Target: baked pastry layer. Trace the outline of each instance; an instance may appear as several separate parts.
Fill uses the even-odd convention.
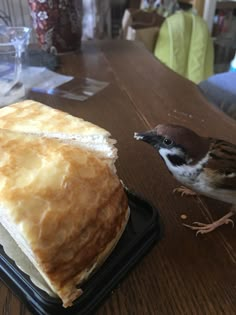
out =
[[[9,117],[12,107],[8,107],[9,113],[0,119],[1,128],[8,128],[12,130],[0,129],[0,222],[12,236],[24,253],[35,266],[53,291],[61,298],[65,307],[70,306],[75,299],[81,294],[81,290],[77,288],[109,255],[122,234],[128,220],[129,214],[127,199],[120,181],[109,164],[94,152],[79,145],[74,145],[69,141],[44,136],[40,133],[14,128]],[[4,124],[4,119],[9,122]],[[20,125],[24,126],[22,120]]]
[[[75,146],[79,146],[95,153],[99,157],[105,160],[109,165],[115,171],[114,163],[117,158],[117,150],[114,145],[116,141],[110,137],[110,133],[106,130],[96,125],[82,119],[32,100],[25,100],[0,109],[0,128],[32,134],[37,134],[43,137],[56,138],[69,143]]]

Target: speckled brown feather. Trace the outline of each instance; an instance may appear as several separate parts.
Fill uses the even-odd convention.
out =
[[[226,189],[235,190],[236,195],[236,146],[223,140],[211,139],[211,143],[209,153],[209,158],[208,162],[203,170],[210,176],[214,177],[213,183],[216,188],[222,188]]]

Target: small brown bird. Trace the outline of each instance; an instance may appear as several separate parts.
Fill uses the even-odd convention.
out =
[[[223,201],[232,205],[231,211],[220,219],[210,224],[206,224],[198,222],[194,222],[195,226],[185,225],[198,233],[204,234],[212,231],[219,226],[230,223],[234,224],[230,217],[236,214],[236,145],[230,143],[223,140],[201,137],[191,130],[182,126],[166,124],[160,124],[152,130],[142,133],[135,133],[134,137],[138,140],[146,142],[152,146],[159,152],[169,170],[176,179],[187,188],[183,187],[175,189],[183,195],[194,194],[192,191],[215,199]]]

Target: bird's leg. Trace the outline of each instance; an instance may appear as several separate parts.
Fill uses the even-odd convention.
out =
[[[181,196],[187,195],[188,196],[196,196],[197,194],[195,192],[188,188],[184,186],[180,186],[180,187],[174,189],[173,192],[173,193],[177,193],[176,192],[181,194]]]
[[[196,225],[195,227],[193,224],[193,226],[185,224],[183,224],[184,226],[196,231],[196,235],[201,234],[205,234],[210,232],[214,230],[218,227],[224,224],[228,224],[231,223],[233,228],[234,226],[234,222],[230,219],[229,218],[234,215],[235,215],[235,212],[231,211],[230,212],[218,220],[213,222],[209,224],[206,224],[198,222],[196,222],[192,223]]]

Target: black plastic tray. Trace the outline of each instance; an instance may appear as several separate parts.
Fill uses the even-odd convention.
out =
[[[102,266],[82,287],[83,293],[74,303],[74,305],[66,309],[62,307],[61,301],[57,298],[50,297],[47,293],[35,286],[27,275],[18,268],[15,264],[5,253],[2,246],[0,244],[0,278],[27,306],[33,314],[42,315],[70,315],[75,314],[84,315],[92,314],[103,300],[117,285],[127,273],[143,256],[160,237],[160,228],[158,211],[148,203],[131,192],[127,192],[131,213],[129,221],[122,237],[111,255]]]

